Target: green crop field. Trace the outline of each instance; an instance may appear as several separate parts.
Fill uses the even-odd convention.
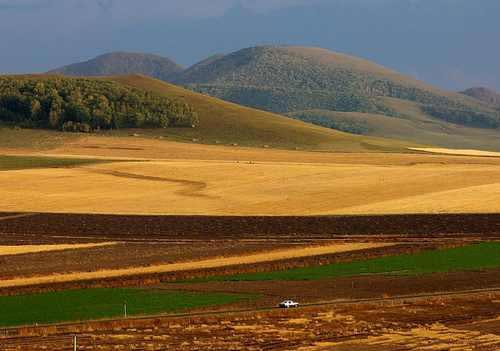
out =
[[[220,276],[208,278],[207,280],[244,281],[287,280],[314,280],[348,276],[354,276],[366,274],[420,274],[457,271],[475,270],[500,267],[500,243],[482,243],[462,247],[421,252],[419,253],[385,257],[360,261],[333,264],[280,271],[232,275],[234,276]]]
[[[248,295],[237,295],[217,293],[194,293],[135,289],[129,288],[127,289],[101,289],[71,290],[38,294],[0,297],[0,327],[12,326],[51,323],[69,321],[77,321],[119,317],[124,315],[124,303],[126,302],[128,315],[146,315],[180,311],[200,307],[233,303],[252,296]]]
[[[92,164],[106,161],[102,160],[90,159],[66,158],[46,157],[20,156],[4,156],[0,155],[0,171],[39,168],[64,167],[83,165],[88,164]]]

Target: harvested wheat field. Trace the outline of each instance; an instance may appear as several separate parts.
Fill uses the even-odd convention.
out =
[[[0,288],[66,282],[97,279],[109,278],[159,273],[183,271],[205,269],[250,264],[314,256],[316,256],[384,247],[394,245],[389,243],[348,243],[344,244],[336,244],[321,246],[303,247],[264,252],[235,256],[210,258],[204,260],[156,265],[152,265],[145,267],[136,267],[117,269],[98,270],[98,271],[56,274],[26,278],[5,279],[0,281]]]
[[[50,252],[67,250],[84,249],[100,247],[114,245],[118,243],[112,242],[106,242],[104,243],[76,244],[68,244],[46,245],[28,245],[6,246],[0,246],[0,256],[13,255],[17,255],[31,253]]]
[[[322,163],[260,162],[176,160],[107,163],[66,168],[34,169],[0,172],[0,208],[5,211],[146,214],[279,215],[290,215],[383,213],[462,212],[500,212],[500,164],[484,164],[472,158],[463,163],[447,164],[446,157],[439,162],[433,156],[427,164],[423,155],[419,163],[391,164],[392,155],[382,156],[373,156],[381,162],[386,158],[386,164],[352,163]],[[395,159],[400,160],[404,156],[398,155]]]

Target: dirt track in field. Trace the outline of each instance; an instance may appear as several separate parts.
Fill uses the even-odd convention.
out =
[[[385,247],[393,245],[389,243],[351,243],[347,244],[336,244],[325,246],[309,247],[274,251],[229,257],[224,257],[188,262],[175,263],[144,267],[138,267],[108,270],[102,270],[90,272],[85,272],[58,274],[54,274],[38,277],[6,279],[0,281],[0,288],[24,286],[78,281],[122,277],[160,273],[216,268],[229,266],[253,264],[257,263],[299,258],[312,256],[316,256],[376,248]]]
[[[178,184],[185,186],[185,189],[180,190],[175,193],[182,195],[196,197],[206,197],[208,196],[200,193],[200,192],[207,187],[207,183],[205,182],[190,181],[182,179],[165,178],[165,177],[148,176],[125,172],[109,170],[86,168],[80,167],[91,173],[103,174],[121,178],[130,179],[135,179],[147,181],[164,182]]]

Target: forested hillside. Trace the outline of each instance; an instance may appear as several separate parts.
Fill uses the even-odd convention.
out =
[[[197,91],[241,104],[280,113],[287,113],[304,110],[317,109],[336,111],[373,113],[399,117],[399,113],[385,104],[381,97],[389,97],[416,102],[425,106],[425,111],[430,116],[450,122],[474,127],[489,128],[498,128],[500,119],[499,112],[481,102],[459,94],[445,92],[368,61],[318,48],[290,47],[268,47],[264,46],[244,49],[228,55],[216,57],[208,61],[204,61],[182,72],[175,81]]]
[[[127,86],[111,81],[98,79],[68,78],[57,76],[5,76],[0,78],[0,122],[31,128],[48,128],[66,131],[85,132],[102,129],[130,128],[134,127],[141,128],[192,127],[197,125],[199,119],[194,109],[186,103],[149,92]]]

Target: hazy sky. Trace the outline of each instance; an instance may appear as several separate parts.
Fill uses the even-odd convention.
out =
[[[87,59],[102,53],[118,50],[156,53],[167,56],[184,65],[190,65],[214,53],[225,53],[245,47],[261,44],[290,44],[322,47],[363,57],[449,89],[461,89],[471,86],[482,85],[500,89],[500,47],[498,43],[500,35],[500,0],[0,0],[0,72],[8,73],[41,72],[66,64]]]

